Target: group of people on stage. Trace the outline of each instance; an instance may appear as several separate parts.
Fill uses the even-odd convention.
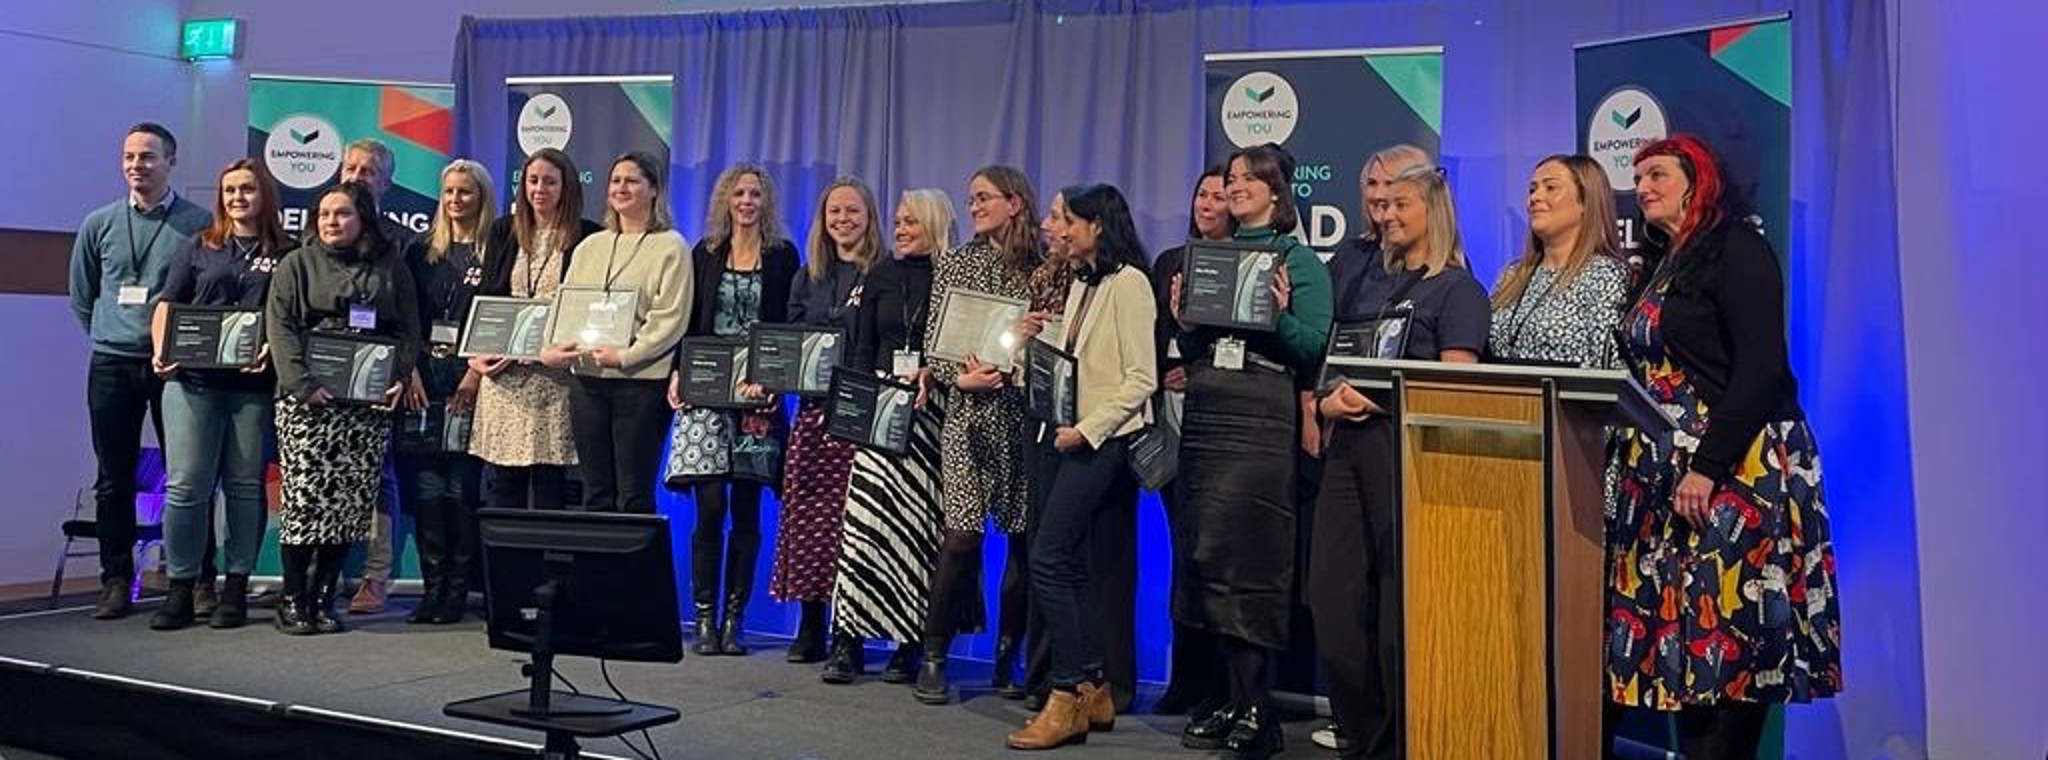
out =
[[[1036,710],[1005,742],[1016,749],[1052,749],[1110,728],[1135,694],[1136,475],[1131,448],[1162,428],[1178,432],[1178,477],[1161,489],[1172,537],[1172,679],[1156,710],[1189,715],[1183,745],[1261,759],[1282,746],[1268,690],[1272,654],[1288,645],[1296,587],[1308,603],[1343,756],[1401,756],[1401,569],[1388,398],[1344,383],[1319,383],[1334,324],[1405,315],[1401,359],[1450,362],[1537,360],[1628,371],[1680,425],[1676,434],[1617,431],[1609,464],[1605,664],[1610,705],[1676,711],[1688,758],[1753,758],[1769,704],[1826,697],[1841,688],[1833,558],[1817,453],[1787,361],[1783,274],[1771,245],[1727,207],[1727,186],[1709,146],[1683,134],[1648,145],[1635,156],[1636,191],[1648,232],[1640,268],[1622,259],[1604,170],[1587,156],[1549,156],[1527,182],[1527,242],[1487,289],[1468,265],[1446,175],[1423,149],[1400,145],[1373,154],[1359,179],[1367,228],[1324,260],[1297,238],[1293,156],[1271,144],[1242,149],[1201,175],[1191,193],[1189,239],[1254,244],[1278,255],[1271,331],[1187,324],[1185,246],[1149,256],[1125,196],[1113,184],[1068,185],[1042,200],[1022,171],[993,164],[967,178],[965,240],[955,240],[955,204],[941,189],[904,190],[888,210],[859,178],[838,178],[814,202],[807,241],[790,240],[773,178],[758,165],[737,164],[716,177],[702,239],[692,246],[673,228],[667,167],[654,156],[627,152],[603,169],[602,213],[586,208],[577,167],[559,150],[537,150],[520,166],[507,217],[481,164],[458,159],[440,171],[439,206],[425,235],[387,223],[377,206],[393,170],[390,152],[371,140],[349,145],[342,182],[319,195],[312,234],[294,243],[280,227],[278,187],[261,161],[238,160],[221,171],[212,210],[169,191],[176,139],[146,122],[123,139],[128,195],[85,218],[71,260],[72,303],[94,346],[88,384],[104,567],[98,617],[129,614],[135,464],[145,410],[158,411],[168,472],[165,527],[170,590],[151,627],[240,626],[265,517],[265,463],[278,460],[283,582],[275,626],[291,635],[342,630],[335,606],[350,545],[367,541],[388,567],[391,507],[401,502],[415,515],[425,595],[410,621],[443,624],[463,617],[476,545],[476,505],[653,512],[657,484],[693,496],[690,578],[695,652],[738,656],[760,548],[763,492],[779,496],[770,594],[802,608],[790,662],[821,662],[829,684],[859,679],[871,640],[895,643],[881,676],[929,704],[948,703],[952,637],[988,628],[979,575],[987,530],[1010,535],[996,618],[995,690]],[[842,370],[895,376],[918,387],[918,411],[900,457],[827,435],[825,401],[805,399],[787,416],[781,400],[748,385],[756,409],[691,407],[680,392],[677,345],[686,336],[743,336],[758,323],[838,327],[851,339]],[[566,285],[633,293],[626,346],[547,345],[537,361],[457,356],[458,333],[474,296],[549,298]],[[1076,358],[1076,422],[1059,426],[1029,417],[1011,357],[937,358],[927,352],[949,292],[968,290],[1029,302],[1013,338],[1046,342]],[[164,360],[166,311],[173,303],[261,308],[267,340],[261,360],[240,369],[185,369]],[[342,403],[308,363],[309,338],[326,330],[384,338],[398,345],[394,381],[376,404]],[[393,431],[432,408],[474,415],[466,450],[409,445]],[[216,488],[222,493],[222,583],[213,556]],[[382,607],[382,578],[367,577],[355,601]],[[1304,500],[1314,500],[1312,525],[1296,524]]]

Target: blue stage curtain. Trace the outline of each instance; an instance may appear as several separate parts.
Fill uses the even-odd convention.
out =
[[[817,193],[835,174],[857,174],[877,188],[887,215],[901,189],[936,185],[964,203],[966,177],[983,163],[1014,163],[1035,178],[1041,195],[1080,180],[1113,181],[1131,198],[1146,239],[1155,250],[1178,242],[1203,148],[1202,54],[1222,51],[1445,45],[1443,147],[1474,268],[1486,283],[1521,242],[1526,174],[1546,153],[1579,151],[1572,81],[1573,43],[1791,12],[1794,19],[1794,214],[1789,265],[1793,359],[1825,451],[1843,587],[1848,695],[1829,704],[1792,709],[1787,750],[1798,757],[1870,757],[1927,743],[1911,447],[1899,402],[1905,394],[1885,4],[1860,0],[1706,0],[1648,4],[1631,0],[1389,0],[1373,2],[1023,0],[761,11],[631,18],[464,19],[454,55],[458,151],[495,165],[504,155],[506,76],[673,73],[677,79],[674,207],[685,235],[695,239],[714,173],[735,160],[759,160],[778,176],[792,233],[802,240]],[[1163,524],[1151,499],[1142,507],[1141,674],[1160,678],[1165,637]],[[762,599],[751,621],[766,621],[782,613]]]

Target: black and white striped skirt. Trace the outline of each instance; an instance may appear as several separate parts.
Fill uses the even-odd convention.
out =
[[[843,525],[832,596],[835,628],[860,637],[912,642],[920,640],[931,593],[932,576],[942,547],[944,519],[940,464],[940,431],[943,414],[935,399],[914,420],[905,457],[863,448],[856,453],[845,503]]]

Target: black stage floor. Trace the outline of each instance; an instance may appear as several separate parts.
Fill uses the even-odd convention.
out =
[[[323,716],[337,755],[346,731],[372,746],[395,747],[453,738],[449,731],[497,740],[494,751],[521,751],[503,740],[539,748],[536,733],[446,718],[440,708],[450,701],[520,688],[522,654],[487,649],[481,621],[441,628],[409,626],[402,621],[411,600],[397,600],[385,615],[351,618],[347,633],[299,638],[281,636],[264,623],[226,632],[199,627],[170,633],[147,630],[149,603],[125,621],[94,621],[86,607],[0,616],[0,657],[68,669],[41,673],[18,661],[0,692],[0,745],[47,751],[49,732],[65,732],[65,756],[190,757],[194,746],[220,749],[199,756],[239,757],[268,723],[191,717],[155,705],[169,697],[235,702],[211,693],[244,698],[260,717],[302,713]],[[786,641],[759,635],[751,657],[689,657],[679,665],[612,664],[611,678],[630,699],[679,709],[681,721],[651,730],[651,739],[665,758],[887,758],[1016,758],[1024,754],[1004,749],[1003,734],[1027,718],[1021,702],[1002,700],[986,689],[986,665],[956,662],[955,684],[965,684],[964,701],[941,707],[918,704],[904,687],[869,678],[849,687],[821,684],[815,666],[784,663]],[[1124,714],[1113,732],[1092,734],[1087,744],[1049,753],[1057,758],[1202,757],[1178,744],[1183,719]],[[609,695],[596,661],[561,657],[556,668],[585,693]],[[1307,739],[1319,721],[1302,720],[1287,724],[1287,758],[1333,757]],[[200,733],[173,748],[152,747],[149,738],[164,729]],[[585,752],[632,757],[617,739],[586,740]],[[869,671],[878,671],[887,653],[870,651]],[[52,705],[66,694],[73,703],[61,710]]]

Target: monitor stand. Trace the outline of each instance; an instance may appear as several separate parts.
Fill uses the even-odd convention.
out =
[[[552,690],[552,618],[557,598],[566,592],[568,585],[567,567],[549,563],[550,579],[536,590],[537,609],[536,632],[531,663],[522,667],[530,682],[528,688],[454,702],[444,706],[444,715],[483,722],[543,731],[547,737],[542,756],[548,760],[572,760],[581,756],[576,739],[608,737],[678,721],[680,713],[667,707]]]

